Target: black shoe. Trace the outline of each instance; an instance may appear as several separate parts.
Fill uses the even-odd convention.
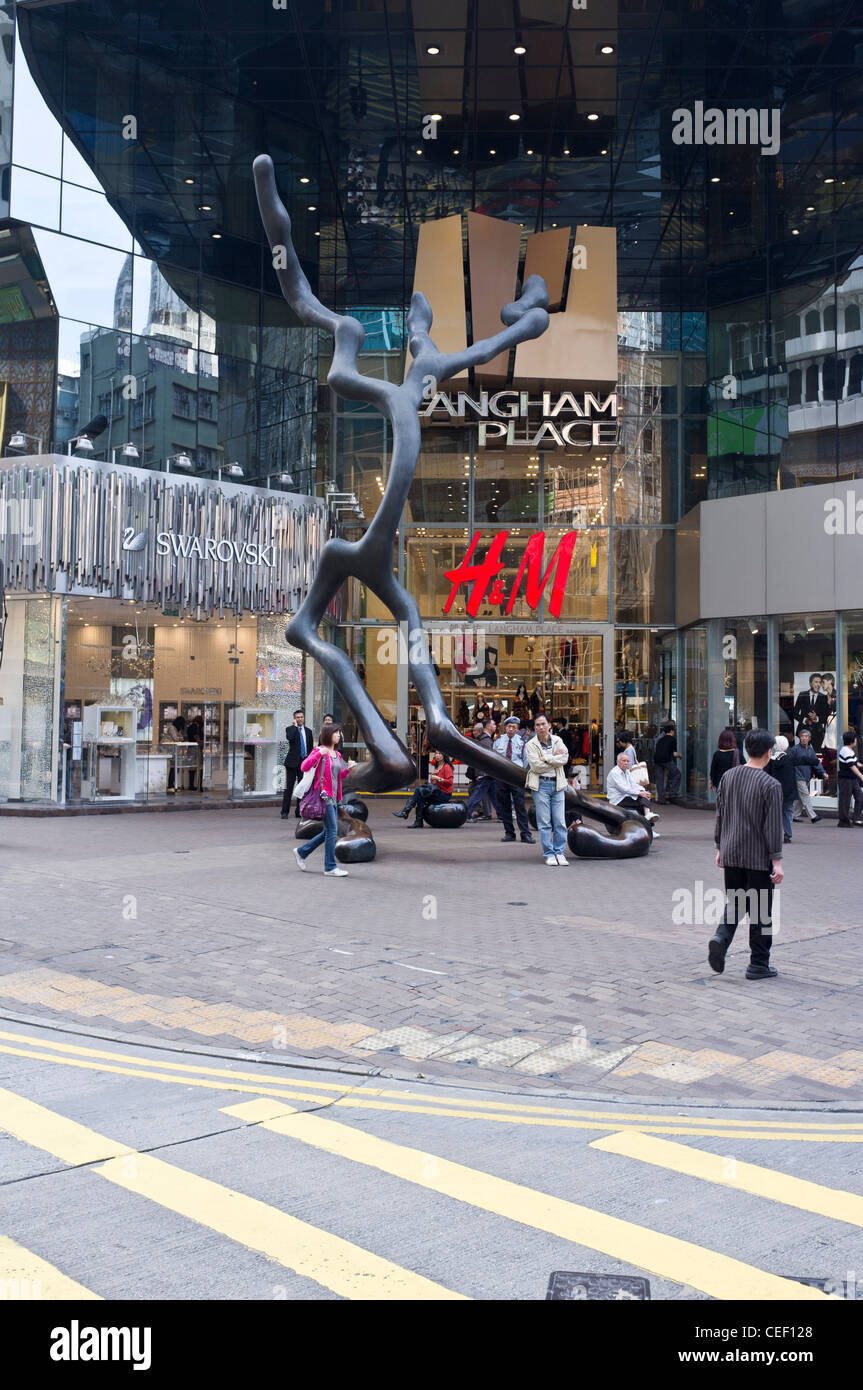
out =
[[[397,812],[393,812],[392,815],[397,818],[408,819],[409,813],[408,811],[402,810]]]
[[[745,973],[745,978],[749,980],[765,979],[776,977],[778,973],[777,969],[771,966],[755,966],[750,964]]]
[[[289,813],[287,812],[281,812],[281,819],[285,819],[289,818]]]
[[[501,838],[501,842],[515,842],[516,838],[515,834],[507,833]]]
[[[837,828],[852,828],[852,824],[850,821],[844,822],[839,821],[837,824]]]
[[[816,813],[811,819],[811,824],[817,823],[824,818]]]
[[[520,836],[522,843],[528,844],[532,844],[536,843],[535,838],[530,834]]]
[[[728,948],[728,943],[718,936],[713,936],[708,943],[708,961],[712,969],[717,973],[724,973],[725,956]]]
[[[792,843],[792,836],[784,833],[783,840],[784,843]]]
[[[408,828],[424,828],[424,822],[420,820],[416,820],[411,824],[406,827]]]

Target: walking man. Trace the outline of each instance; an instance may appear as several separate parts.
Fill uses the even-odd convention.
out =
[[[799,742],[790,750],[789,757],[795,769],[796,778],[797,798],[795,805],[795,811],[799,809],[800,815],[794,818],[802,821],[804,811],[813,825],[822,819],[815,810],[809,790],[809,781],[823,775],[823,769],[817,754],[812,746],[811,731],[807,728],[802,728],[799,735]]]
[[[513,816],[514,811],[521,841],[528,844],[535,843],[528,822],[525,803],[525,792],[520,788],[514,788],[500,781],[495,781],[495,791],[498,814],[505,831],[502,841],[515,841],[516,837]],[[504,721],[503,732],[493,743],[494,750],[523,769],[528,768],[524,741],[519,733],[520,722],[517,716],[511,715]]]
[[[775,739],[767,729],[751,729],[743,743],[749,762],[726,770],[718,787],[715,825],[716,865],[723,869],[727,900],[724,918],[708,945],[708,961],[714,972],[723,973],[726,954],[742,917],[749,916],[750,963],[745,973],[748,980],[772,978],[778,974],[769,962],[773,928],[773,890],[783,881],[782,848],[783,843],[782,788],[778,780],[766,771]]]
[[[677,747],[676,726],[673,721],[666,721],[661,727],[661,732],[654,745],[654,764],[657,804],[666,804],[668,800],[676,798],[679,792],[681,780],[681,774],[677,764],[681,757]]]
[[[467,801],[467,824],[474,818],[481,819],[479,808],[487,797],[494,808],[495,803],[495,783],[492,776],[477,769],[476,778]],[[473,740],[481,747],[492,749],[496,725],[490,717],[484,724],[478,722],[474,727]]]
[[[564,809],[566,782],[564,772],[569,756],[566,746],[558,736],[552,735],[549,720],[543,715],[537,715],[534,721],[534,737],[526,744],[528,770],[526,784],[532,792],[544,860],[547,866],[567,866],[564,850],[566,843],[566,830]]]
[[[838,827],[843,828],[863,824],[863,773],[860,768],[857,751],[857,735],[852,728],[843,733],[843,748],[839,751],[837,760],[838,772]]]
[[[281,818],[289,818],[294,785],[299,780],[301,763],[312,750],[313,740],[310,732],[304,725],[304,710],[300,709],[294,712],[292,726],[286,727],[287,752],[284,760],[285,778],[281,811]],[[298,804],[296,812],[297,819],[300,814]]]

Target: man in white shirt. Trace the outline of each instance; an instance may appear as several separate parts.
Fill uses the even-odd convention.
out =
[[[628,754],[624,751],[618,754],[615,766],[608,775],[606,787],[609,804],[628,810],[633,810],[652,823],[659,819],[658,815],[648,809],[650,798],[650,791],[639,783],[631,772]],[[659,838],[658,832],[654,831],[654,838]]]
[[[559,736],[552,734],[550,724],[545,715],[537,715],[534,721],[534,737],[526,744],[527,770],[526,784],[532,793],[544,859],[547,866],[566,866],[568,862],[564,853],[567,839],[564,807],[566,783],[564,769],[569,759],[569,752]]]

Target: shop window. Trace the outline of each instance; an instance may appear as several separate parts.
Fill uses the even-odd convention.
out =
[[[801,730],[808,729],[813,747],[821,759],[825,774],[821,780],[820,794],[832,798],[836,796],[836,767],[837,745],[841,746],[840,712],[836,684],[836,655],[834,621],[833,615],[801,614],[782,618],[779,623],[777,671],[777,705],[771,726],[775,733],[783,734],[791,743],[799,739]]]
[[[813,309],[807,312],[805,319],[805,332],[807,336],[816,334],[821,331],[821,321],[818,311]]]
[[[851,303],[845,307],[844,324],[846,334],[847,333],[859,331],[861,326],[861,318],[859,306],[855,303]]]

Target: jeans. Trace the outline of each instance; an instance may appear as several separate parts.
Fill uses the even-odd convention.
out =
[[[751,965],[768,966],[773,933],[772,919],[773,897],[773,885],[770,880],[770,870],[757,870],[725,866],[724,871],[724,882],[727,898],[727,903],[722,924],[717,928],[716,936],[728,946],[732,941],[741,917],[748,914]]]
[[[306,842],[305,846],[298,850],[299,857],[305,860],[319,846],[323,843],[324,847],[324,868],[325,872],[336,868],[335,848],[338,826],[336,805],[326,801],[324,810],[323,829],[315,836]]]
[[[680,770],[676,763],[661,764],[655,763],[654,770],[656,786],[657,804],[664,804],[669,797],[673,798],[677,796],[680,788],[681,778]]]
[[[566,846],[566,829],[564,812],[565,798],[565,789],[556,789],[554,780],[540,778],[538,788],[532,792],[543,855],[547,857],[562,854]]]
[[[792,833],[793,815],[796,798],[789,800],[783,800],[782,813],[784,834],[791,838]]]
[[[494,779],[486,775],[478,776],[469,795],[467,803],[467,814],[469,818],[487,795],[496,810]]]

